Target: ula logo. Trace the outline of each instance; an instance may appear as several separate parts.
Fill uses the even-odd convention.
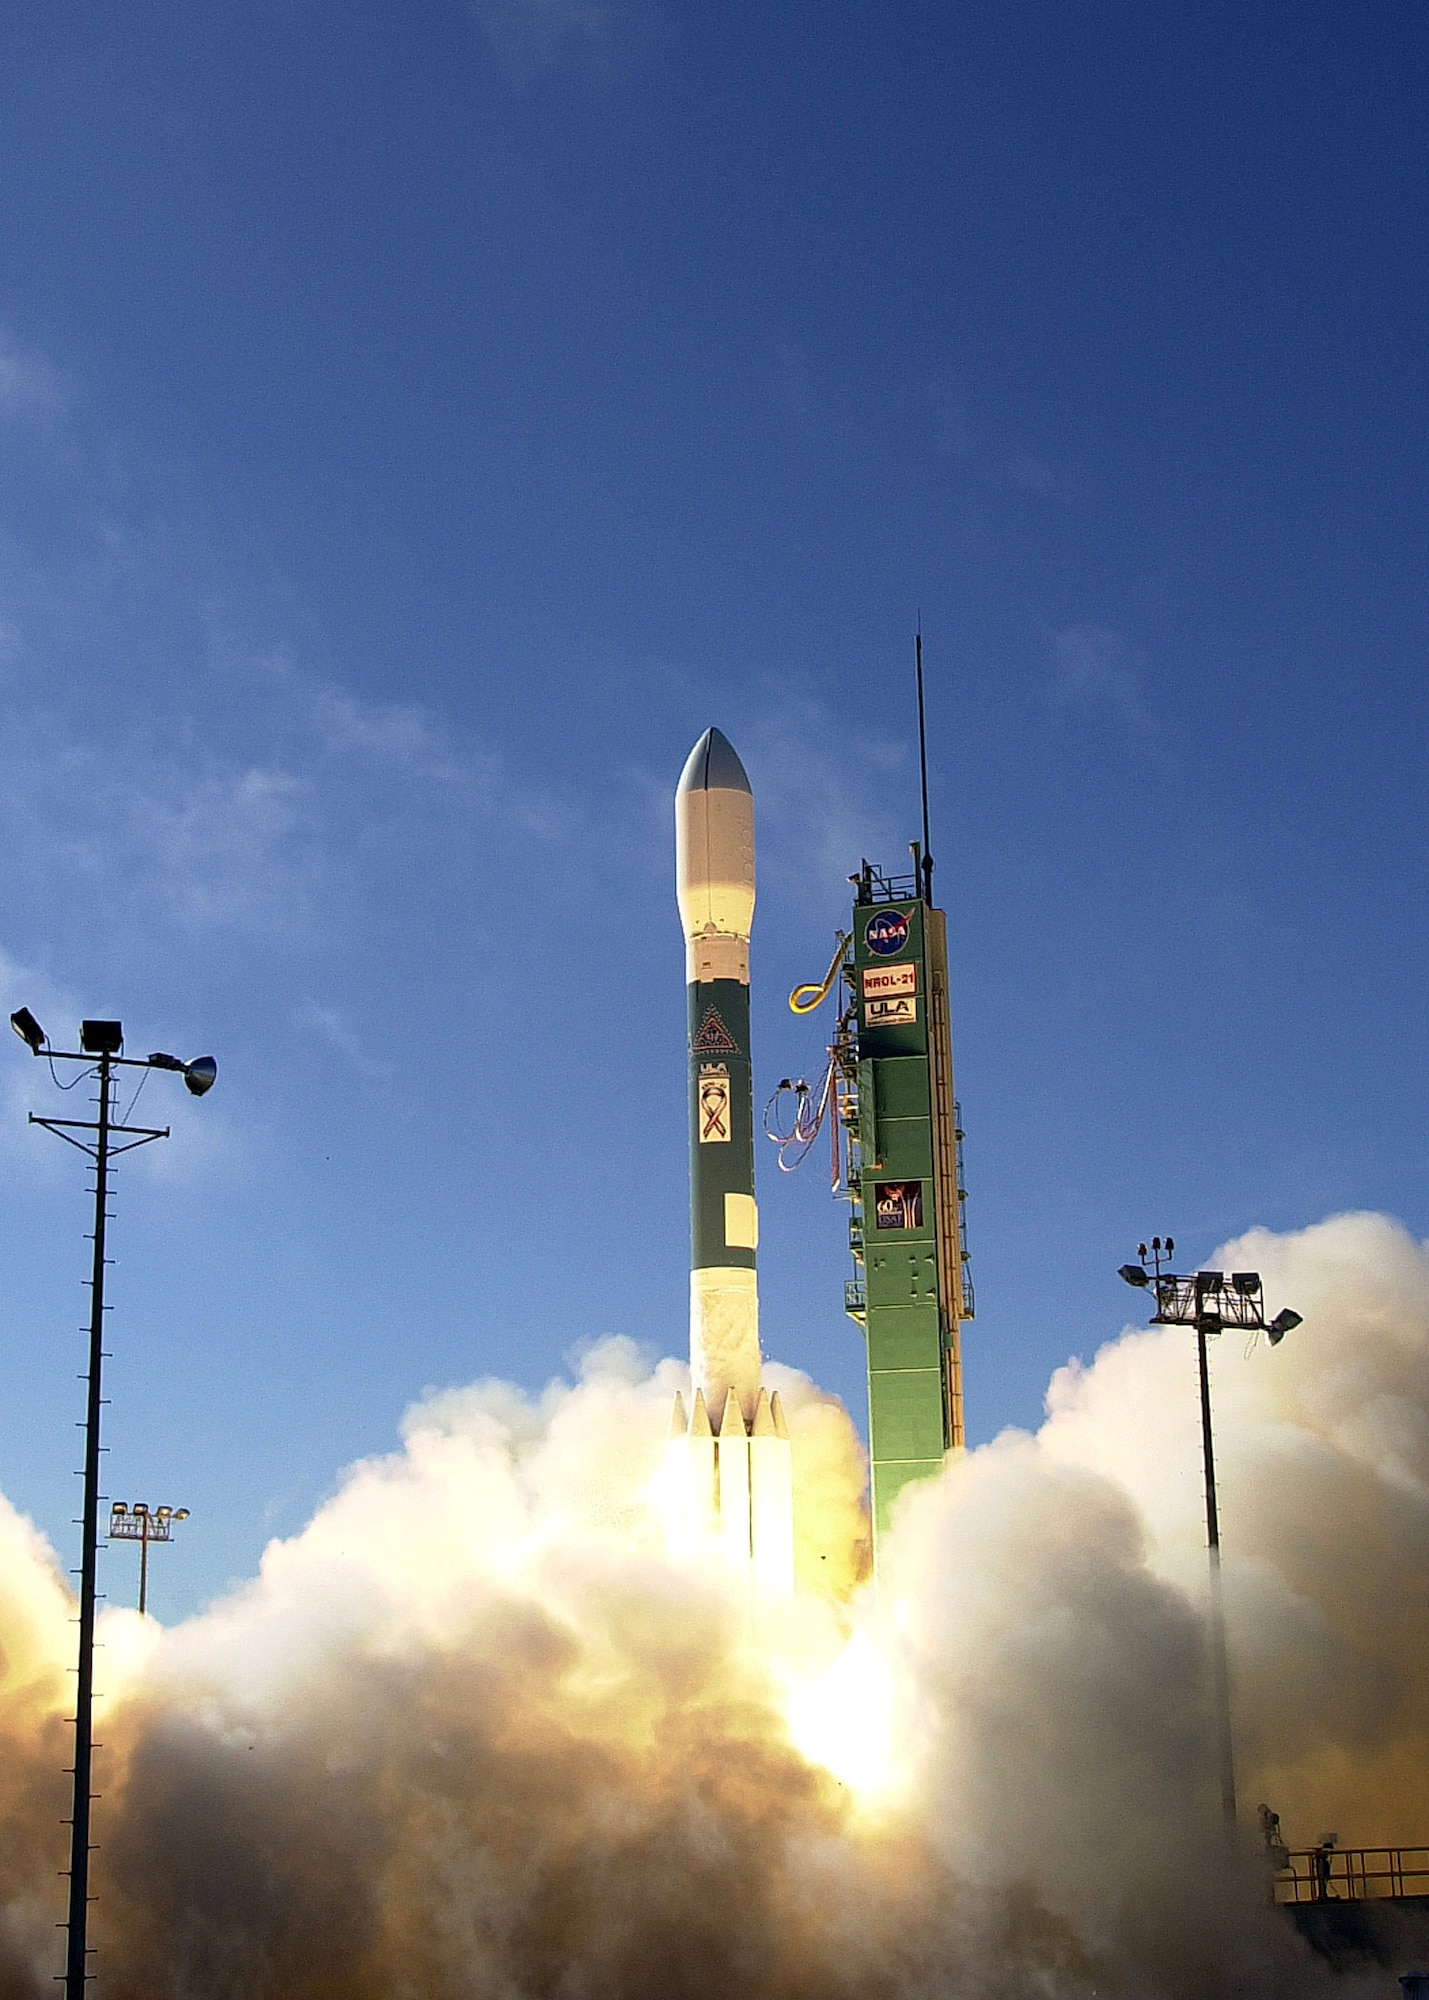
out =
[[[909,920],[906,914],[896,910],[884,910],[872,917],[866,926],[865,941],[870,951],[879,957],[889,957],[899,952],[907,944],[909,933]]]

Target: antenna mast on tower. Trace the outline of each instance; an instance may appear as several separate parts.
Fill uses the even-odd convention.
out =
[[[922,663],[921,620],[919,616],[915,641],[922,831],[922,852],[920,864],[920,889],[924,901],[931,906],[933,865],[930,846],[923,670]]]

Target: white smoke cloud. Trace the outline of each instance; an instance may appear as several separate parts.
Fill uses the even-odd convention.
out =
[[[1213,1401],[1230,1641],[1241,1749],[1252,1774],[1305,1845],[1333,1827],[1349,1845],[1421,1836],[1403,1774],[1429,1749],[1429,1609],[1422,1591],[1407,1586],[1429,1550],[1429,1254],[1403,1228],[1381,1215],[1343,1215],[1292,1236],[1255,1230],[1217,1253],[1218,1268],[1260,1270],[1271,1310],[1292,1304],[1305,1321],[1275,1349],[1223,1335],[1213,1353]],[[1206,1574],[1194,1340],[1187,1330],[1155,1329],[1122,1337],[1087,1370],[1065,1369],[1054,1379],[1041,1446],[1052,1458],[1109,1476],[1130,1496],[1146,1529],[1154,1571],[1198,1598]]]
[[[271,1544],[252,1583],[173,1630],[108,1613],[97,1933],[104,1992],[118,2000],[446,2000],[478,1995],[925,1997],[1306,1995],[1332,1979],[1266,1901],[1257,1857],[1229,1858],[1218,1827],[1206,1692],[1197,1402],[1189,1333],[1132,1331],[1053,1381],[1046,1425],[973,1451],[904,1507],[877,1600],[861,1585],[860,1453],[846,1416],[799,1376],[779,1371],[794,1438],[802,1590],[786,1612],[753,1622],[732,1579],[666,1555],[654,1481],[680,1367],[607,1342],[539,1397],[491,1383],[430,1396],[408,1415],[400,1452],[355,1466],[301,1535]],[[1273,1353],[1218,1343],[1215,1386],[1242,1798],[1271,1797],[1298,1845],[1335,1826],[1347,1842],[1415,1839],[1427,1734],[1423,1571],[1429,1552],[1429,1252],[1384,1218],[1352,1215],[1287,1238],[1254,1232],[1219,1261],[1263,1271],[1271,1304],[1294,1303],[1306,1324]],[[0,1508],[0,2000],[47,1991],[62,1840],[69,1607],[51,1558],[27,1525]],[[860,1742],[882,1766],[849,1784]]]

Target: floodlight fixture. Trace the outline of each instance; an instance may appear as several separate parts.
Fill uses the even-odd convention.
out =
[[[84,1020],[81,1025],[81,1048],[86,1054],[117,1056],[121,1053],[123,1040],[122,1023],[111,1020]]]
[[[1231,1283],[1237,1293],[1246,1298],[1253,1298],[1261,1289],[1261,1280],[1258,1273],[1250,1272],[1234,1272],[1231,1277]]]
[[[154,1069],[181,1074],[190,1093],[196,1097],[204,1095],[212,1086],[216,1079],[217,1067],[215,1059],[207,1056],[187,1061],[164,1052],[153,1052],[146,1059],[147,1066]]]
[[[1151,1283],[1149,1275],[1142,1265],[1128,1263],[1119,1268],[1119,1275],[1127,1284],[1135,1288],[1145,1288]]]
[[[152,1544],[172,1541],[174,1527],[189,1518],[189,1509],[163,1505],[152,1507],[145,1503],[136,1503],[128,1509],[123,1503],[115,1503],[111,1509],[109,1532],[111,1540],[137,1542],[140,1547],[140,1564],[138,1610],[141,1616],[147,1615],[148,1551]]]
[[[46,1041],[45,1032],[28,1008],[22,1006],[10,1015],[11,1026],[37,1057],[41,1053]]]
[[[1277,1345],[1287,1333],[1303,1323],[1302,1316],[1290,1308],[1283,1308],[1266,1327],[1267,1337],[1272,1346]]]
[[[183,1071],[185,1086],[194,1097],[201,1097],[214,1085],[217,1073],[217,1064],[212,1056],[202,1056],[185,1065]]]

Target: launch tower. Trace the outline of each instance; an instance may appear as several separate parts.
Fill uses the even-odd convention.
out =
[[[933,904],[920,634],[916,652],[923,840],[910,844],[911,873],[894,877],[864,860],[854,884],[852,928],[841,933],[824,981],[795,988],[789,1006],[800,1015],[818,1007],[838,982],[838,1021],[820,1084],[782,1082],[766,1110],[764,1122],[787,1170],[803,1160],[827,1118],[832,1136],[834,1190],[850,1203],[850,1242],[857,1273],[845,1286],[845,1308],[866,1336],[874,1557],[902,1489],[941,1470],[949,1454],[964,1448],[961,1327],[975,1313],[966,1242],[961,1116],[953,1086],[945,915]]]
[[[866,1335],[874,1559],[904,1487],[936,1474],[964,1442],[960,1327],[975,1311],[966,1242],[961,1116],[953,1089],[945,916],[932,902],[926,856],[915,841],[910,875],[893,878],[865,860],[857,877],[851,931],[840,931],[833,961],[822,984],[796,987],[789,1004],[796,1013],[812,1012],[838,983],[839,1017],[820,1084],[782,1082],[765,1112],[765,1129],[780,1147],[781,1165],[791,1169],[805,1157],[827,1118],[832,1136],[834,1190],[850,1203],[849,1235],[857,1273],[845,1286],[845,1307]]]
[[[912,877],[891,879],[866,861],[854,881],[853,931],[841,969],[845,997],[833,1084],[845,1146],[840,1188],[850,1202],[850,1243],[858,1273],[845,1287],[846,1310],[864,1329],[867,1352],[874,1550],[904,1486],[940,1471],[948,1454],[964,1446],[960,1328],[975,1309],[967,1262],[961,1119],[953,1088],[945,917],[919,889],[924,878],[916,843]]]

